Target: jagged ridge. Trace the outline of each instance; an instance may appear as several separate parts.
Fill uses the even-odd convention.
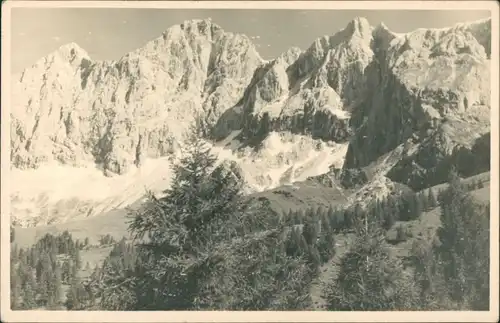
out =
[[[43,163],[53,161],[75,165],[90,162],[102,164],[105,171],[122,174],[127,171],[130,165],[137,164],[145,157],[159,157],[175,150],[175,140],[187,124],[197,115],[202,115],[208,123],[213,122],[223,112],[237,102],[255,68],[263,62],[247,36],[224,32],[220,27],[209,20],[191,20],[170,28],[159,38],[148,43],[143,47],[124,56],[118,61],[92,61],[85,52],[75,44],[68,44],[41,60],[14,79],[12,107],[12,145],[11,162],[17,168],[27,168],[36,167]]]
[[[295,157],[282,158],[282,153],[269,157],[269,142],[279,145],[285,139],[275,134],[288,132],[329,142],[332,152],[346,151],[333,144],[348,145],[345,163],[331,160],[319,153],[320,158],[345,168],[340,175],[342,183],[368,183],[359,192],[365,192],[373,187],[393,186],[391,180],[419,189],[443,180],[436,175],[444,167],[455,165],[465,174],[471,175],[489,167],[489,140],[489,58],[491,54],[491,19],[442,29],[420,29],[408,34],[395,34],[382,24],[372,28],[365,18],[356,18],[337,34],[319,38],[305,51],[293,47],[269,63],[262,60],[248,37],[226,32],[209,20],[192,20],[170,28],[160,37],[116,61],[94,61],[76,44],[67,44],[14,78],[11,135],[11,161],[15,168],[32,168],[54,161],[71,165],[100,163],[107,174],[124,173],[147,158],[161,157],[175,152],[178,136],[195,115],[201,115],[208,125],[214,124],[212,135],[218,139],[227,138],[237,130],[239,134],[233,153],[248,156],[235,160],[256,163],[269,158],[285,171],[276,178],[250,167],[245,176],[265,176],[257,181],[264,186],[286,183],[280,176],[296,180],[293,163],[303,163],[307,158]],[[257,153],[248,151],[248,144],[257,147]],[[297,144],[290,154],[294,156],[301,146]],[[473,160],[473,170],[463,160]],[[329,169],[321,164],[319,174]]]

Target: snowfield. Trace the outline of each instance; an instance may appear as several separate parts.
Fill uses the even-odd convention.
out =
[[[125,174],[109,177],[104,175],[101,169],[92,165],[77,167],[67,166],[53,163],[44,165],[36,169],[25,170],[13,169],[10,175],[11,191],[11,219],[19,226],[27,227],[60,223],[98,215],[116,209],[123,209],[142,199],[147,190],[159,193],[168,188],[171,177],[171,163],[167,157],[157,159],[146,159],[142,165]],[[331,165],[341,168],[348,144],[325,143],[306,136],[275,133],[271,133],[263,143],[262,149],[257,152],[250,148],[240,148],[241,144],[234,138],[240,133],[236,131],[224,140],[211,145],[212,151],[221,162],[227,160],[236,162],[241,169],[246,182],[245,187],[248,193],[259,192],[279,186],[305,180],[309,177],[326,173]]]

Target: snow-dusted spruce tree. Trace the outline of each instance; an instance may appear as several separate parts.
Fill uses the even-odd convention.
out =
[[[360,311],[385,310],[407,310],[419,308],[419,295],[418,286],[412,282],[413,277],[403,270],[403,265],[400,260],[392,256],[387,248],[383,229],[378,221],[370,218],[365,214],[364,218],[355,220],[356,240],[348,252],[342,257],[338,276],[326,286],[324,292],[326,296],[329,310],[345,311],[356,310]]]
[[[303,308],[309,304],[308,285],[311,279],[311,273],[303,258],[286,256],[285,239],[287,229],[278,216],[264,202],[244,197],[242,193],[242,184],[230,169],[217,163],[208,146],[202,139],[200,122],[189,130],[182,146],[182,155],[179,160],[174,162],[172,184],[161,199],[150,194],[146,207],[136,212],[130,225],[131,232],[137,241],[138,263],[135,269],[127,274],[107,274],[105,269],[101,276],[107,279],[101,288],[101,306],[105,309],[138,310],[185,310],[208,309],[249,310]]]

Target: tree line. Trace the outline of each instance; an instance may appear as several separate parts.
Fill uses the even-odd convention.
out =
[[[70,285],[70,291],[80,285],[78,271],[83,267],[80,252],[88,243],[87,238],[83,243],[75,239],[66,231],[56,236],[47,233],[34,245],[28,249],[18,248],[15,243],[11,249],[11,269],[10,273],[11,293],[11,308],[21,310],[38,308],[57,309],[65,308],[62,286],[64,284]]]

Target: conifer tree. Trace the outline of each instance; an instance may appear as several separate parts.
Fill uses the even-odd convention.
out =
[[[11,268],[10,275],[11,297],[11,308],[12,310],[16,310],[21,309],[21,279],[19,275],[18,271],[13,268]]]
[[[449,187],[440,195],[441,216],[441,226],[438,232],[440,246],[435,250],[438,258],[442,265],[443,274],[448,286],[448,295],[461,309],[468,309],[483,310],[489,308],[489,214],[484,207],[476,203],[464,188],[456,174],[451,173]]]
[[[356,222],[355,228],[357,233],[356,242],[342,258],[339,275],[325,287],[329,310],[408,310],[418,308],[419,303],[418,290],[412,279],[403,270],[402,264],[398,259],[391,256],[385,245],[385,237],[379,225],[372,219],[366,217]]]
[[[10,257],[11,261],[11,265],[17,263],[20,258],[19,256],[19,252],[17,244],[14,244],[11,248]]]
[[[21,277],[22,287],[21,293],[22,305],[22,309],[32,309],[36,308],[37,304],[36,296],[38,288],[36,280],[32,269],[24,263],[20,262],[18,269],[18,271]]]
[[[61,272],[61,278],[63,283],[67,284],[71,281],[71,277],[72,273],[70,263],[68,260],[65,260],[62,265]]]
[[[37,294],[39,295],[41,303],[45,306],[50,305],[52,298],[51,288],[53,281],[52,274],[53,276],[53,270],[52,263],[49,257],[46,257],[39,260],[36,271],[37,281],[37,288],[38,286]]]
[[[317,223],[313,221],[315,220],[310,219],[305,222],[305,223],[303,227],[302,233],[304,237],[307,244],[307,245],[311,246],[315,244],[318,237],[318,230]]]
[[[173,160],[173,183],[160,199],[150,193],[147,205],[141,210],[134,213],[130,228],[137,245],[140,261],[133,271],[116,270],[106,262],[101,273],[101,307],[108,309],[176,310],[211,309],[258,309],[281,308],[290,305],[281,303],[305,304],[306,300],[308,270],[304,259],[286,257],[283,235],[286,227],[264,201],[243,197],[242,184],[231,170],[216,164],[216,160],[202,139],[199,123],[188,134],[182,146],[184,150],[179,160]],[[289,296],[284,299],[280,298],[278,290]],[[284,252],[277,254],[276,249]]]
[[[81,269],[82,265],[82,261],[79,248],[75,248],[74,251],[75,266],[77,269]]]
[[[84,291],[82,283],[78,277],[72,278],[72,280],[69,288],[66,293],[66,298],[65,305],[68,310],[79,310],[83,308],[85,299],[84,295]]]
[[[433,251],[439,242],[437,239],[431,240],[424,239],[412,242],[411,257],[414,268],[414,272],[415,282],[419,285],[421,303],[424,304],[426,309],[431,310],[453,309],[445,305],[450,303],[447,301],[448,297],[446,293],[447,286],[443,276],[440,270],[440,265],[438,260]]]
[[[38,288],[37,284],[33,276],[28,274],[27,279],[27,280],[22,291],[23,309],[33,309],[37,307],[36,291]]]
[[[349,209],[345,209],[342,213],[341,219],[341,228],[345,230],[352,228],[354,220],[352,219],[354,218],[353,214]]]
[[[317,246],[320,256],[321,262],[324,263],[334,256],[335,252],[335,242],[333,230],[331,229],[328,218],[325,216],[322,222],[321,228],[321,232]]]
[[[298,228],[292,227],[290,231],[290,235],[287,241],[286,248],[286,254],[289,256],[299,256],[305,253],[304,247],[304,245],[308,246],[305,242],[304,238],[300,232],[299,232]],[[302,244],[303,239],[304,240],[304,244]]]
[[[312,271],[317,273],[322,263],[321,256],[316,246],[317,245],[312,245],[310,246],[309,247],[308,253],[309,257],[309,261]]]
[[[70,260],[71,275],[70,274],[71,278],[72,279],[78,276],[78,270],[79,270],[74,260]]]
[[[51,284],[49,287],[49,300],[50,300],[48,305],[52,307],[56,307],[61,304],[62,294],[62,275],[60,266],[56,266],[53,271],[52,274]]]

